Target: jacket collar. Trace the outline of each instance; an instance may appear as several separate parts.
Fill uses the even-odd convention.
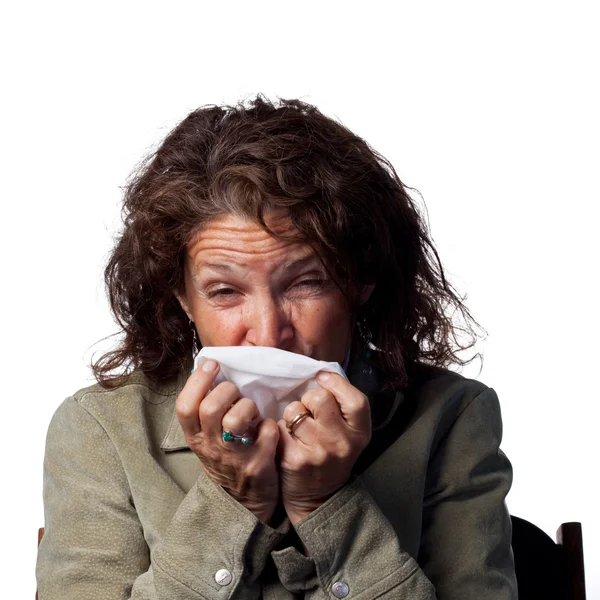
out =
[[[373,431],[378,431],[387,425],[405,399],[402,389],[385,389],[383,375],[374,360],[370,359],[360,345],[355,344],[351,351],[346,372],[349,381],[369,398],[371,409]],[[173,413],[165,436],[160,447],[163,451],[170,452],[189,448],[175,411],[175,400],[185,384],[189,375],[186,373],[179,376],[175,382],[171,383],[169,391],[173,396]]]
[[[172,397],[170,401],[173,403],[173,410],[168,428],[160,446],[161,450],[167,452],[185,449],[189,449],[185,436],[178,419],[175,408],[177,398],[188,379],[190,372],[186,368],[186,371],[178,376],[171,384],[169,391]]]
[[[161,444],[161,449],[167,452],[185,449],[189,449],[185,436],[174,409],[170,424],[166,434]]]

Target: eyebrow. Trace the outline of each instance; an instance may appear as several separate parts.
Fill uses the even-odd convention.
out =
[[[284,272],[296,268],[301,268],[304,266],[313,262],[317,262],[321,267],[321,263],[317,256],[313,254],[286,261],[276,268],[276,271],[282,271]],[[210,268],[214,270],[227,273],[231,273],[236,269],[229,263],[218,263],[212,262],[208,263],[202,262],[196,265],[196,273],[194,273],[194,277],[198,275],[198,271],[202,268]],[[247,265],[243,263],[234,263],[234,266],[242,269],[247,268]]]
[[[207,267],[219,271],[230,272],[233,270],[230,264],[224,263],[205,263],[203,262],[196,265],[196,269],[205,268]]]
[[[290,260],[283,263],[278,270],[286,271],[295,268],[300,268],[315,261],[321,267],[321,262],[318,257],[314,254],[310,254],[296,259]]]

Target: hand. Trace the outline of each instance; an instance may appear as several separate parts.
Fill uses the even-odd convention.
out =
[[[283,420],[278,421],[279,431],[280,474],[283,505],[293,525],[310,514],[345,484],[358,457],[370,441],[371,433],[370,407],[367,397],[340,375],[322,372],[317,379],[323,389],[311,390],[303,395],[300,402],[293,402],[285,408]],[[309,409],[314,417],[306,417],[295,427],[293,440],[286,427],[286,422],[290,422],[298,415]]]
[[[199,458],[208,477],[254,514],[261,521],[268,523],[279,500],[279,478],[275,460],[279,435],[277,424],[273,419],[265,419],[259,423],[252,435],[252,443],[247,446],[239,442],[227,443],[222,438],[223,429],[240,436],[250,429],[251,422],[260,415],[256,404],[248,398],[241,398],[238,388],[230,382],[223,382],[209,392],[219,368],[215,360],[208,360],[192,373],[176,401],[176,413],[190,448]]]

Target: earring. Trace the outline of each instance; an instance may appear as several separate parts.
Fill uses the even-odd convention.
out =
[[[189,318],[189,323],[193,333],[192,352],[194,355],[198,353],[200,349],[199,338],[198,340],[197,332],[195,327],[195,323],[190,319]]]
[[[364,352],[366,358],[370,358],[372,351],[378,352],[382,350],[376,346],[372,342],[372,333],[366,322],[366,318],[363,318],[356,321],[358,332],[361,339],[366,348]]]

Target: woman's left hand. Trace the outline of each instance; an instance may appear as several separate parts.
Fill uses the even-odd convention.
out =
[[[371,435],[371,423],[369,402],[366,396],[341,376],[333,373],[321,372],[316,379],[323,389],[310,390],[303,395],[300,402],[294,402],[286,407],[283,417],[278,423],[280,430],[280,474],[282,501],[292,525],[310,514],[344,485],[350,477],[351,471],[359,455],[369,442]],[[314,415],[301,420],[294,429],[294,438],[290,436],[286,424],[308,410]]]

